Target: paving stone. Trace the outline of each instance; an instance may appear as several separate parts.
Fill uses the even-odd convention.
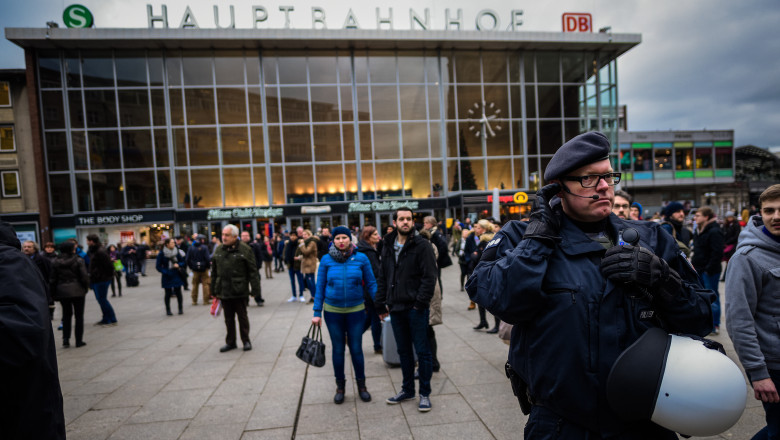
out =
[[[188,424],[187,420],[180,420],[178,421],[170,421],[149,423],[133,424],[125,424],[119,427],[109,438],[109,440],[136,440],[143,439],[166,440],[174,440],[178,439]]]
[[[306,405],[302,405],[299,419],[297,433],[302,435],[357,429],[357,416],[354,404],[346,403],[339,405],[333,403]]]
[[[130,407],[139,407],[144,405],[162,389],[164,385],[161,383],[143,383],[139,384],[126,384],[110,394],[109,394],[93,407],[99,409]]]
[[[429,425],[453,423],[476,420],[478,420],[477,415],[460,394],[451,394],[449,395],[431,395],[432,410],[425,413],[418,411],[419,398],[413,400],[402,402],[402,408],[409,426],[412,427],[424,425]]]
[[[247,430],[264,430],[272,428],[293,427],[297,409],[297,399],[293,402],[287,403],[278,401],[274,399],[263,399],[258,401],[252,414],[245,428]]]
[[[90,395],[68,395],[67,398],[63,397],[63,405],[64,417],[66,425],[72,422],[82,415],[108,395],[106,394],[92,394]]]
[[[288,440],[292,438],[293,428],[276,428],[278,429],[273,429],[249,431],[245,431],[240,440]]]
[[[310,434],[302,434],[300,435],[296,434],[296,440],[356,440],[360,439],[360,435],[357,430],[352,430],[348,431],[343,431],[329,432]]]
[[[136,423],[188,419],[192,419],[211,394],[212,390],[206,389],[160,392],[151,399],[135,414],[131,418],[129,423]]]
[[[385,417],[375,417],[368,419],[360,418],[359,426],[361,438],[365,439],[380,440],[413,439],[411,431],[404,417],[391,415],[392,412]],[[397,408],[400,415],[400,405],[388,405],[383,402],[381,403],[389,408]]]
[[[242,427],[242,431],[252,412],[254,407],[254,403],[243,403],[242,404],[207,406],[202,407],[195,418],[191,421],[190,426],[217,425],[236,425]]]
[[[83,439],[87,440],[98,439],[105,439],[118,427],[138,409],[138,407],[132,407],[128,408],[117,408],[102,410],[91,410],[83,414],[73,422],[68,424],[66,434],[68,439]]]
[[[189,425],[184,432],[179,438],[179,440],[241,440],[243,433],[243,423],[239,424],[229,424],[219,423],[221,424],[197,425]]]
[[[475,422],[458,423],[442,424],[412,427],[411,430],[415,440],[442,439],[449,439],[453,438],[462,439],[492,439],[494,438],[481,422]]]

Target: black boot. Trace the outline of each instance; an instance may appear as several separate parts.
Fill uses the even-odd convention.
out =
[[[345,385],[346,381],[344,380],[336,380],[337,386],[336,394],[334,396],[334,403],[338,404],[342,404],[344,402],[345,394]]]
[[[366,382],[365,378],[363,379],[356,379],[360,399],[364,402],[370,402],[371,400],[371,396],[367,390],[365,383]]]
[[[171,313],[170,302],[170,295],[167,291],[164,298],[166,313],[169,316],[173,315],[172,311]]]
[[[491,329],[486,332],[486,333],[493,334],[497,334],[499,330],[499,328],[500,320],[497,318],[495,318],[495,326]]]
[[[478,310],[479,310],[480,322],[474,329],[475,330],[485,329],[489,327],[486,318],[486,312],[484,307],[479,305]]]

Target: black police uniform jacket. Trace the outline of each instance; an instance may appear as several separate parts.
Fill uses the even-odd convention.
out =
[[[669,332],[705,335],[711,331],[711,303],[715,295],[699,285],[697,275],[681,254],[675,239],[654,223],[622,220],[611,213],[605,226],[614,243],[619,231],[631,227],[639,232],[640,246],[650,249],[681,275],[682,287],[677,296],[667,302],[631,299],[628,295],[637,293],[622,285],[617,285],[602,276],[598,267],[606,249],[601,244],[592,240],[565,216],[561,215],[561,242],[552,247],[538,240],[521,238],[528,223],[514,221],[505,225],[489,244],[466,286],[470,297],[505,322],[515,325],[510,343],[509,364],[528,385],[529,393],[535,404],[544,406],[571,422],[603,435],[614,435],[638,427],[620,421],[607,402],[605,390],[608,375],[616,358],[650,327],[662,327]]]
[[[428,308],[434,293],[438,275],[435,255],[429,241],[423,237],[415,230],[407,239],[399,254],[396,263],[394,244],[398,232],[394,231],[383,238],[384,243],[382,247],[375,303],[378,313],[384,313],[385,305],[391,313],[408,310],[413,308],[422,309]]]
[[[2,283],[0,290],[0,379],[0,439],[65,439],[65,427],[62,396],[59,382],[55,343],[46,296],[47,284],[37,268],[30,258],[21,252],[20,244],[12,227],[6,223],[0,223],[0,279]]]

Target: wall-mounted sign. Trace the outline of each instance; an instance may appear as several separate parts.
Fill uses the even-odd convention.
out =
[[[350,203],[348,209],[348,213],[361,213],[385,211],[393,211],[405,207],[414,210],[418,209],[419,205],[419,201],[397,201],[394,200],[390,201],[376,201],[368,203],[354,202]]]
[[[562,16],[562,22],[563,32],[593,32],[592,17],[590,13],[564,13]]]
[[[331,213],[331,207],[329,204],[324,206],[301,206],[301,214],[314,214]]]
[[[71,28],[88,28],[92,27],[94,23],[94,19],[92,14],[84,5],[74,4],[66,8],[63,13],[63,21],[66,27]]]
[[[217,209],[209,209],[207,216],[207,220],[224,220],[244,218],[269,218],[278,217],[283,215],[283,208],[265,208],[253,207],[251,208]]]
[[[524,192],[518,192],[513,195],[513,199],[514,203],[519,204],[527,203],[528,201],[528,194]]]
[[[98,226],[103,225],[126,224],[143,223],[145,216],[142,214],[130,214],[126,215],[94,215],[76,216],[76,226]]]

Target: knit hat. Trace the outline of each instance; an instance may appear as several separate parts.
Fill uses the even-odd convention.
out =
[[[684,210],[684,208],[682,204],[678,202],[670,202],[666,207],[664,211],[664,215],[665,217],[669,217],[673,214],[680,211]]]
[[[345,226],[338,226],[332,230],[332,235],[334,238],[339,235],[342,234],[347,235],[350,240],[352,239],[352,235],[350,229]]]
[[[639,212],[639,218],[641,221],[643,213],[643,209],[642,205],[638,202],[633,202],[631,205],[631,207],[637,207]]]
[[[724,217],[726,218],[730,217],[734,217],[735,215],[734,211],[727,211]]]

